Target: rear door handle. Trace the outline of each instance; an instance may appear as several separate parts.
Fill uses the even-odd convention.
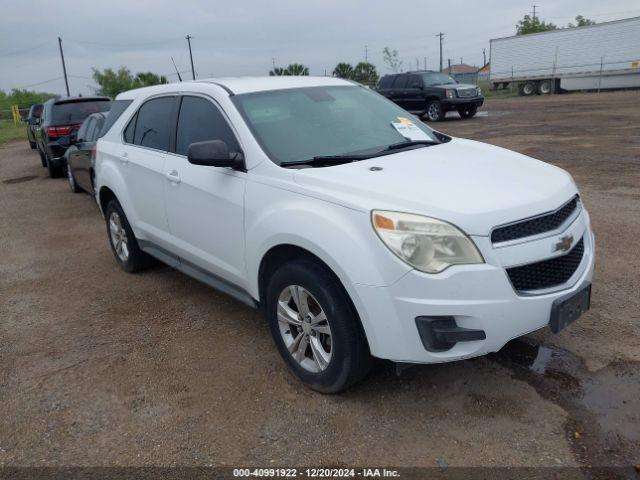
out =
[[[181,179],[177,170],[173,169],[165,173],[165,177],[170,181],[174,183],[180,183]]]
[[[119,157],[121,163],[125,164],[129,163],[128,154],[129,153],[125,152]]]

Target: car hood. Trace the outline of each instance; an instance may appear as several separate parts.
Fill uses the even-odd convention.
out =
[[[578,192],[570,175],[560,168],[502,148],[470,140],[454,139],[447,143],[406,151],[352,163],[321,168],[306,168],[295,171],[294,180],[309,195],[359,210],[385,209],[426,215],[452,222],[471,235],[488,235],[493,227],[556,209]]]

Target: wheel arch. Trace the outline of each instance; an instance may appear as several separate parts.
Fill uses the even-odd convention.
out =
[[[272,274],[276,272],[278,268],[287,263],[294,261],[303,259],[312,262],[320,267],[334,279],[343,291],[350,307],[357,320],[362,332],[367,340],[367,344],[370,352],[372,350],[370,330],[359,311],[359,309],[356,305],[357,298],[350,284],[342,280],[340,276],[344,272],[336,273],[335,268],[329,265],[330,260],[326,261],[314,252],[293,243],[283,243],[271,247],[262,257],[258,271],[258,282],[259,302],[261,307],[265,312],[266,301],[265,297],[268,280]]]

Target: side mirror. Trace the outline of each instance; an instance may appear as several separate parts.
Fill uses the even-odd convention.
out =
[[[244,158],[241,152],[230,152],[226,143],[221,140],[211,140],[209,141],[195,142],[188,146],[187,157],[189,162],[196,165],[219,167],[228,167],[240,170],[244,170]]]
[[[66,148],[67,148],[72,145],[71,137],[68,135],[60,137],[59,136],[58,143],[58,144]]]

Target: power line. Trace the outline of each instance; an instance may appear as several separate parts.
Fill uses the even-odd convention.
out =
[[[38,49],[47,45],[47,43],[42,43],[37,45],[17,50],[5,52],[0,52],[0,57],[9,56],[10,56],[30,51]]]

